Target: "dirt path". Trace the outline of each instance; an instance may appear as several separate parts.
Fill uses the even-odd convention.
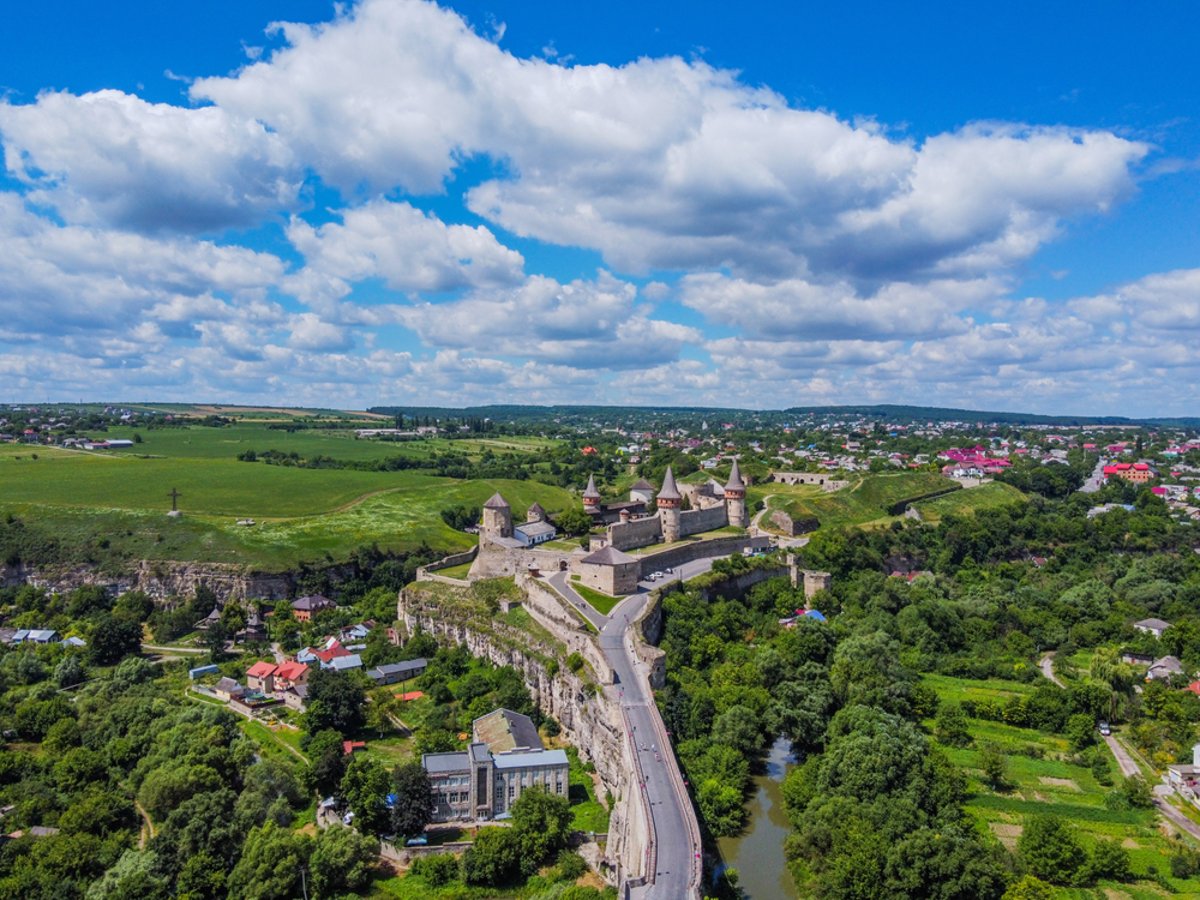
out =
[[[138,849],[144,849],[148,840],[156,836],[156,830],[152,821],[147,812],[135,798],[134,802],[135,808],[144,822],[144,827],[139,831]]]
[[[1065,689],[1067,686],[1058,678],[1054,672],[1053,666],[1054,652],[1048,652],[1041,657],[1040,666],[1043,675],[1058,687]]]

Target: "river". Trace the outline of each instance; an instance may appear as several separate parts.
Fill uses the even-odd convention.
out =
[[[766,772],[754,779],[755,793],[749,805],[750,821],[746,831],[738,837],[719,839],[718,846],[724,865],[738,870],[740,887],[750,900],[797,900],[798,894],[785,864],[784,843],[790,829],[785,813],[782,792],[782,781],[794,763],[789,742],[781,736],[771,747],[766,762]]]

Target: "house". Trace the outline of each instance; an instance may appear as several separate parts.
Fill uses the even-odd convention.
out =
[[[1191,764],[1176,764],[1167,766],[1167,783],[1180,794],[1195,801],[1198,792],[1197,785],[1200,780],[1200,743],[1193,746],[1193,759]]]
[[[1175,656],[1164,656],[1154,661],[1147,670],[1146,681],[1168,679],[1183,675],[1184,671],[1181,662]]]
[[[397,663],[380,665],[371,670],[366,674],[379,685],[390,685],[422,675],[429,664],[424,657]]]
[[[349,756],[360,751],[365,750],[366,746],[365,742],[361,741],[344,740],[342,743],[343,750],[343,754]]]
[[[86,641],[76,636],[72,636],[59,641],[60,645],[69,648],[82,648],[86,646]]]
[[[308,664],[296,661],[287,661],[277,666],[274,673],[275,687],[276,693],[283,692],[297,686],[306,685],[309,672]]]
[[[474,740],[485,743],[492,753],[506,753],[518,750],[540,750],[545,749],[531,717],[502,708],[474,720],[472,727]]]
[[[288,688],[283,693],[283,701],[287,707],[302,713],[306,710],[308,689],[306,684],[299,684]]]
[[[309,622],[314,615],[324,611],[336,608],[336,604],[331,600],[321,595],[309,595],[292,601],[291,606],[296,620],[302,622]]]
[[[1156,638],[1161,638],[1162,634],[1170,627],[1170,623],[1157,618],[1148,618],[1134,623],[1133,628],[1141,632],[1152,634]]]
[[[27,642],[31,643],[46,644],[53,642],[57,637],[57,632],[50,629],[24,629],[16,632],[11,643],[17,644]]]
[[[236,698],[240,699],[246,692],[246,688],[234,679],[227,677],[223,677],[212,687],[212,692],[217,696],[226,701]]]
[[[328,666],[322,668],[330,668],[336,671],[343,672],[362,668],[363,664],[361,657],[357,654],[349,654],[333,658]]]
[[[259,661],[249,668],[246,673],[248,687],[263,694],[272,694],[274,690],[274,676],[277,668],[275,664],[264,661]]]
[[[529,522],[514,527],[512,536],[526,547],[532,547],[553,539],[557,536],[557,529],[547,521]]]
[[[296,660],[307,664],[319,663],[322,668],[330,668],[334,659],[351,655],[349,651],[335,638],[329,638],[321,648],[305,648],[296,654]]]

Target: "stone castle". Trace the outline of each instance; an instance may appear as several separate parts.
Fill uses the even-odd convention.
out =
[[[526,523],[514,526],[510,505],[498,492],[483,506],[479,548],[471,572],[472,578],[508,575],[521,571],[571,571],[583,584],[612,595],[635,592],[646,561],[625,551],[663,545],[654,555],[663,559],[670,546],[687,537],[731,526],[741,529],[747,527],[746,486],[735,460],[726,485],[712,480],[704,484],[679,486],[669,466],[657,495],[652,485],[642,479],[631,487],[629,500],[604,505],[592,476],[582,495],[583,507],[596,526],[606,526],[603,534],[592,534],[588,551],[555,550],[538,546],[556,535],[538,503],[529,509]],[[674,564],[660,559],[659,565]],[[655,510],[648,512],[652,500]]]

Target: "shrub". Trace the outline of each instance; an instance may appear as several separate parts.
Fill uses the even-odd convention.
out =
[[[415,858],[410,868],[411,874],[422,878],[430,887],[437,888],[447,885],[458,877],[460,869],[458,860],[454,855],[446,853]]]

